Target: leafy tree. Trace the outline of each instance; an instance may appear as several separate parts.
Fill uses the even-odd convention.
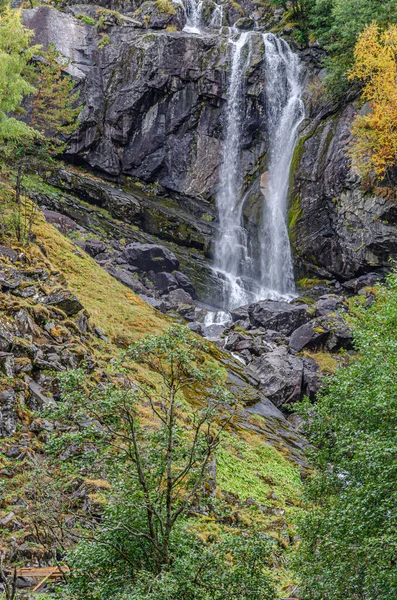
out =
[[[53,44],[50,44],[46,51],[41,51],[39,55],[40,60],[33,63],[25,72],[25,77],[29,78],[34,90],[29,99],[29,116],[27,120],[29,128],[36,135],[27,137],[5,149],[6,154],[17,169],[16,190],[16,202],[20,201],[22,178],[24,172],[34,170],[46,163],[54,156],[60,155],[65,148],[65,138],[78,127],[77,119],[80,109],[76,106],[78,94],[73,92],[74,82],[65,72],[68,62],[64,60]]]
[[[34,92],[34,87],[29,83],[24,75],[28,64],[36,49],[30,46],[31,37],[32,33],[21,24],[21,10],[12,10],[8,4],[0,6],[0,143],[17,143],[34,137],[34,132],[24,123],[10,115],[18,110],[23,98]]]
[[[307,499],[312,503],[300,527],[302,540],[298,567],[302,582],[301,597],[310,600],[389,600],[397,597],[397,396],[396,374],[397,366],[397,271],[388,278],[388,286],[379,289],[377,303],[371,308],[361,307],[354,340],[359,354],[347,367],[340,369],[329,383],[314,406],[306,404],[300,409],[307,418],[307,432],[315,448],[312,458],[317,472],[306,488]]]
[[[238,533],[226,543],[218,540],[208,545],[198,539],[188,521],[190,513],[199,510],[203,503],[212,502],[211,470],[222,432],[231,421],[235,399],[223,386],[224,375],[217,365],[208,359],[203,342],[184,327],[176,326],[159,335],[152,335],[130,346],[123,356],[123,363],[115,366],[115,383],[106,382],[89,391],[83,371],[70,372],[61,377],[62,397],[56,419],[70,423],[71,417],[76,425],[74,430],[52,437],[48,451],[56,452],[71,444],[75,447],[88,441],[100,445],[99,468],[112,480],[112,491],[100,522],[84,522],[82,529],[72,534],[82,539],[70,557],[74,577],[67,592],[85,600],[118,598],[139,599],[210,599],[269,600],[273,598],[273,587],[265,570],[271,551],[268,538],[259,534],[250,540]],[[140,383],[132,379],[128,364],[131,360],[150,369],[153,381]],[[93,428],[79,429],[79,423],[88,420],[97,425]],[[185,400],[193,394],[196,399],[195,408]],[[81,456],[82,460],[87,468],[87,456]],[[247,572],[247,565],[252,564],[252,571]]]
[[[370,103],[370,113],[363,115],[358,115],[353,124],[352,130],[355,140],[351,153],[355,167],[361,174],[367,177],[374,173],[375,178],[383,178],[388,170],[397,164],[397,90],[396,81],[397,59],[397,26],[391,26],[381,33],[378,25],[372,24],[366,28],[359,38],[355,50],[355,62],[348,79],[357,79],[364,83],[364,87],[362,95],[363,100]]]

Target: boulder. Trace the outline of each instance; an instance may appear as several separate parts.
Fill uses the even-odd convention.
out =
[[[43,209],[43,215],[46,221],[58,229],[62,234],[67,234],[77,229],[77,223],[72,219],[67,216],[55,211],[47,209]]]
[[[111,264],[105,265],[105,270],[119,281],[131,289],[137,294],[149,296],[151,295],[151,292],[136,278],[130,273],[124,269],[118,268]]]
[[[8,259],[12,263],[16,262],[16,261],[18,257],[18,253],[14,250],[8,247],[1,245],[0,246],[0,257],[4,257]]]
[[[343,297],[335,295],[325,295],[320,297],[316,304],[315,309],[316,316],[322,316],[330,314],[335,312],[340,309],[344,307]]]
[[[84,308],[83,306],[75,295],[71,292],[67,290],[59,290],[61,291],[54,292],[47,296],[41,299],[41,302],[46,305],[51,305],[56,307],[63,311],[66,315],[70,316],[74,315]]]
[[[182,304],[185,305],[192,305],[193,301],[192,297],[187,292],[182,289],[175,289],[170,292],[168,296],[168,300],[171,306],[175,307]]]
[[[294,402],[302,398],[303,390],[304,363],[301,358],[290,355],[285,347],[280,347],[273,351],[265,354],[257,358],[251,363],[251,367],[259,377],[261,384],[261,389],[266,397],[270,399],[278,408],[288,403]]]
[[[173,253],[166,248],[162,246],[154,244],[143,244],[135,242],[126,246],[123,252],[123,258],[130,264],[136,267],[142,271],[167,272],[179,269],[179,262]]]
[[[230,311],[231,316],[234,323],[238,321],[244,321],[248,319],[249,317],[249,306],[242,306],[237,308]]]
[[[0,352],[0,372],[6,375],[7,377],[12,378],[14,377],[15,369],[15,358],[13,354],[5,352]]]
[[[90,240],[86,240],[83,245],[84,250],[91,256],[94,257],[106,251],[106,244],[103,242],[98,240],[92,239]]]
[[[324,316],[313,320],[305,324],[293,332],[290,339],[289,346],[291,351],[298,352],[305,348],[312,349],[316,349],[323,348],[330,351],[335,351],[343,348],[348,350],[352,348],[352,344],[353,338],[352,331],[341,316]]]
[[[261,302],[252,304],[248,307],[249,318],[252,325],[258,327],[262,327],[266,329],[272,329],[285,335],[289,335],[296,329],[310,320],[307,305],[296,305],[281,301],[266,300]]]
[[[169,309],[170,307],[164,299],[159,299],[153,298],[143,294],[140,294],[140,297],[146,302],[154,308],[158,310],[163,313],[166,313]]]
[[[196,298],[196,294],[195,289],[192,283],[187,276],[183,273],[179,271],[175,271],[173,274],[177,282],[179,287],[183,289],[193,297],[191,298]]]
[[[173,274],[166,272],[155,273],[154,280],[154,285],[156,289],[162,294],[166,294],[175,289],[179,288],[178,282],[176,278]]]

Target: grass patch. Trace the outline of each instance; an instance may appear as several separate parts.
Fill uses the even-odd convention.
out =
[[[260,436],[251,434],[244,434],[243,438],[238,438],[226,433],[222,446],[217,455],[217,485],[223,491],[235,494],[244,502],[247,498],[252,498],[260,503],[269,504],[268,494],[274,492],[278,499],[277,505],[283,505],[286,499],[298,503],[302,484],[299,471],[273,447],[264,443]]]
[[[330,375],[335,374],[339,366],[339,362],[336,356],[326,352],[317,351],[317,352],[305,350],[300,354],[305,357],[313,359],[317,363],[319,367],[322,372]]]
[[[34,231],[46,251],[47,257],[54,269],[62,272],[67,280],[69,289],[75,293],[89,313],[93,324],[101,329],[106,336],[113,340],[122,339],[130,342],[149,333],[159,332],[169,325],[167,320],[130,290],[111,276],[90,257],[78,248],[53,227],[45,222],[43,218],[39,217],[38,222],[34,227]]]

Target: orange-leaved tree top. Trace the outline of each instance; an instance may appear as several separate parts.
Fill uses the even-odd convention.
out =
[[[390,168],[397,165],[397,83],[396,79],[397,69],[397,26],[392,25],[382,32],[377,24],[370,24],[360,36],[355,47],[355,63],[349,74],[349,80],[358,80],[364,83],[362,99],[369,104],[370,110],[363,114],[357,115],[353,123],[352,132],[354,139],[350,152],[353,164],[357,171],[363,176],[378,180],[382,179]]]

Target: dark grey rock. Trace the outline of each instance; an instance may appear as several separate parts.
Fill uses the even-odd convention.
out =
[[[201,323],[193,322],[192,322],[188,324],[188,328],[195,333],[202,335],[203,331],[203,327]]]
[[[261,388],[265,396],[268,398],[278,407],[294,402],[302,398],[303,391],[303,387],[304,364],[302,358],[291,356],[285,347],[281,347],[269,353],[264,354],[256,359],[251,363],[251,367],[255,372],[259,378],[262,384]]]
[[[170,292],[168,296],[168,301],[172,307],[176,307],[181,304],[186,305],[192,305],[193,301],[192,297],[186,291],[182,289],[175,289]]]
[[[137,294],[151,296],[151,292],[136,278],[129,272],[123,269],[118,268],[111,264],[105,266],[106,271],[115,278],[122,283],[131,289]]]
[[[174,273],[173,274],[178,284],[178,287],[182,288],[184,290],[192,296],[192,298],[196,298],[196,294],[195,289],[192,283],[187,276],[183,273],[179,271],[174,271]]]
[[[263,327],[267,329],[275,330],[285,335],[290,335],[296,329],[306,322],[310,320],[307,310],[309,308],[305,305],[296,305],[285,302],[281,302],[267,300],[253,304],[248,307],[248,311],[251,324],[257,327]]]
[[[317,301],[315,309],[316,316],[323,316],[337,311],[344,307],[344,299],[339,296],[333,295],[332,296],[326,295],[328,296],[323,296]]]
[[[60,291],[51,293],[50,295],[41,299],[42,304],[54,306],[60,309],[64,312],[69,316],[74,315],[84,308],[83,306],[75,295],[71,292],[67,290],[60,290]]]
[[[92,240],[87,240],[83,243],[83,247],[86,252],[91,256],[96,258],[98,254],[105,252],[106,248],[106,244],[103,242],[98,240],[90,239]]]
[[[14,250],[8,247],[1,245],[0,246],[0,257],[2,257],[9,258],[7,259],[11,261],[9,262],[15,263],[18,257],[18,253]]]
[[[123,256],[128,263],[139,268],[142,271],[152,271],[157,272],[179,270],[179,262],[173,253],[164,247],[152,244],[142,244],[135,242],[126,247],[123,252]]]
[[[32,410],[42,410],[43,408],[47,408],[51,406],[55,406],[55,402],[52,396],[46,395],[45,390],[42,384],[32,379],[28,379],[28,385],[30,396],[28,401],[29,405]],[[47,369],[55,368],[49,363]]]
[[[72,219],[65,215],[58,212],[47,209],[43,209],[43,213],[45,220],[49,223],[53,225],[63,234],[67,234],[77,229],[77,223]]]
[[[173,274],[165,272],[155,273],[154,280],[154,285],[156,289],[161,293],[159,294],[165,294],[179,287],[178,282],[176,278]]]
[[[37,331],[37,327],[27,311],[22,308],[15,314],[15,321],[21,336],[34,336]]]
[[[243,306],[232,310],[230,311],[232,318],[233,322],[243,320],[243,321],[249,318],[249,306],[247,305],[248,306]]]
[[[330,351],[335,351],[343,348],[348,350],[352,348],[353,336],[352,331],[341,316],[324,316],[313,320],[305,324],[293,332],[290,339],[289,347],[294,352],[300,352],[303,348],[314,349],[323,348]]]
[[[165,313],[170,309],[170,305],[163,299],[158,299],[154,298],[144,295],[140,295],[141,298],[150,305],[154,308],[158,310],[163,313]]]

